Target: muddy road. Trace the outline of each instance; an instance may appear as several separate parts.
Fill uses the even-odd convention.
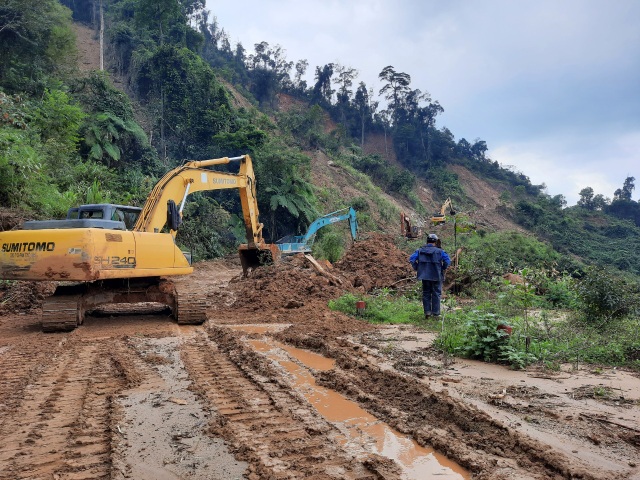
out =
[[[513,372],[499,366],[445,358],[429,347],[434,336],[417,327],[376,327],[327,309],[326,300],[348,290],[362,290],[393,283],[407,274],[404,255],[378,240],[367,248],[372,264],[346,262],[322,273],[299,258],[255,272],[254,277],[242,280],[240,265],[232,259],[199,264],[195,273],[178,281],[208,289],[208,320],[203,326],[177,326],[163,310],[147,315],[105,311],[88,317],[82,326],[68,334],[42,334],[38,322],[38,306],[47,289],[33,284],[16,285],[2,292],[0,321],[0,479],[173,479],[182,478],[205,479],[412,479],[416,478],[531,479],[640,479],[640,379],[622,371]]]

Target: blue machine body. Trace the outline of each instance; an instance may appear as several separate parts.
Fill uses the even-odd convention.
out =
[[[349,221],[352,239],[355,240],[357,236],[357,225],[356,212],[351,206],[325,215],[315,220],[309,227],[305,235],[297,236],[291,235],[284,237],[276,242],[276,244],[283,255],[299,253],[310,253],[315,235],[319,229],[325,226],[345,220]]]

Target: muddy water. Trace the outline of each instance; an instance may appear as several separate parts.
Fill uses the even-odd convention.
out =
[[[206,432],[208,416],[193,393],[188,388],[191,383],[184,373],[185,369],[179,354],[179,339],[167,337],[158,339],[132,339],[132,345],[143,357],[152,360],[149,369],[140,364],[140,370],[146,372],[145,379],[140,386],[125,392],[119,398],[119,403],[125,408],[122,423],[117,428],[123,441],[117,449],[113,478],[119,480],[128,478],[141,479],[170,480],[186,478],[216,480],[242,479],[249,464],[235,459],[222,439],[209,437]]]
[[[402,469],[403,477],[409,480],[429,478],[433,476],[444,479],[467,479],[471,476],[466,470],[429,448],[422,447],[409,437],[398,432],[376,418],[342,395],[332,390],[317,385],[309,369],[318,370],[329,370],[335,365],[333,360],[311,352],[282,344],[272,339],[262,338],[248,340],[252,347],[278,363],[290,374],[297,389],[317,410],[325,418],[336,426],[345,437],[347,446],[353,445],[355,450],[363,449],[394,460]],[[249,333],[264,333],[271,328],[252,326],[234,326],[234,330],[245,331]],[[282,353],[283,350],[298,362],[286,358]]]

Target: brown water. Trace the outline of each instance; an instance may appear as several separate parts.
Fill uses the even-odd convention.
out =
[[[411,438],[397,431],[364,410],[358,405],[337,392],[317,385],[310,369],[324,371],[334,367],[334,361],[315,353],[282,344],[272,339],[263,338],[248,340],[254,349],[263,353],[271,359],[277,362],[292,376],[295,387],[317,410],[325,418],[336,426],[344,436],[346,445],[353,445],[394,460],[402,468],[403,478],[409,480],[435,477],[445,479],[470,479],[469,472],[442,455],[429,448],[422,447]],[[241,326],[233,326],[237,330],[257,333],[254,325],[246,330]],[[298,362],[286,359],[281,350],[286,352]]]

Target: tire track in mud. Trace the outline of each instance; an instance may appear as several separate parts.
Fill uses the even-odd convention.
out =
[[[49,359],[52,351],[55,351],[61,347],[60,339],[50,339],[42,338],[35,342],[19,342],[12,345],[0,346],[0,363],[2,367],[0,371],[0,431],[4,422],[4,412],[15,411],[24,395],[23,392],[33,377],[37,376]]]
[[[362,407],[401,431],[412,435],[420,445],[432,446],[472,472],[477,479],[484,480],[519,478],[542,479],[572,479],[599,480],[619,478],[574,461],[543,443],[520,433],[501,423],[480,410],[449,395],[446,389],[440,392],[431,389],[429,385],[404,374],[372,364],[357,353],[359,346],[346,340],[340,340],[337,345],[323,344],[323,353],[336,360],[337,368],[320,373],[315,377],[318,383],[341,393],[359,403]],[[306,347],[304,339],[288,338],[290,342],[302,348]]]
[[[293,478],[388,479],[400,479],[396,465],[387,459],[363,452],[356,457],[354,452],[347,453],[342,447],[347,441],[339,432],[315,414],[305,402],[294,394],[286,383],[278,379],[279,375],[267,362],[237,339],[235,335],[222,329],[214,329],[211,341],[201,336],[183,345],[181,353],[196,391],[215,413],[211,426],[211,432],[222,436],[235,447],[237,455],[250,462],[250,479],[263,478],[289,479]]]
[[[44,366],[23,390],[23,394],[19,402],[15,398],[10,401],[19,404],[7,416],[0,430],[0,479],[50,479],[62,476],[66,479],[90,479],[109,478],[111,467],[111,442],[112,398],[114,393],[122,388],[124,381],[119,363],[114,356],[115,345],[109,343],[93,344],[74,344],[69,341],[61,353],[48,352],[48,365]]]

